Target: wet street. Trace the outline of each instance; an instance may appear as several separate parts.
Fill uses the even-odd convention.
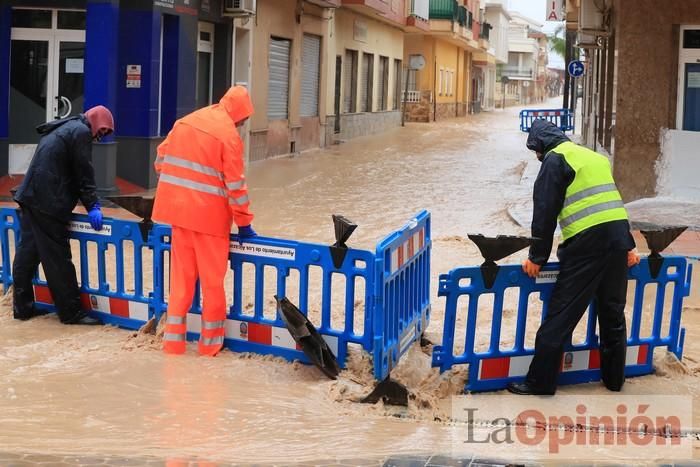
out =
[[[12,320],[9,298],[4,297],[0,315],[0,465],[187,465],[187,461],[200,463],[247,464],[426,465],[434,455],[454,457],[431,461],[435,465],[456,465],[457,459],[494,458],[511,459],[529,455],[514,449],[462,443],[466,426],[447,422],[451,397],[463,389],[464,373],[440,375],[430,365],[430,355],[415,346],[394,373],[420,396],[406,410],[359,404],[355,400],[371,390],[366,362],[359,355],[338,381],[326,381],[315,368],[274,359],[224,352],[215,359],[199,358],[191,347],[185,357],[166,357],[155,338],[113,328],[62,327],[52,315],[23,322]],[[378,136],[361,138],[307,154],[254,164],[247,173],[255,228],[261,235],[330,244],[334,241],[331,214],[342,214],[360,225],[348,245],[373,251],[377,241],[425,208],[432,213],[432,321],[426,336],[439,343],[444,301],[436,297],[437,276],[459,266],[480,264],[482,256],[467,238],[467,233],[525,235],[529,232],[511,219],[508,207],[532,196],[527,183],[521,183],[527,164],[536,158],[524,147],[525,135],[518,130],[516,108],[438,123],[412,124]],[[697,296],[689,302],[682,321],[687,328],[684,364],[676,364],[657,354],[659,373],[627,381],[623,394],[685,394],[699,406],[700,387],[700,322]],[[561,388],[561,395],[584,395],[606,393],[599,383]],[[693,426],[700,428],[698,409],[693,410]],[[519,262],[526,253],[520,252],[506,262]]]

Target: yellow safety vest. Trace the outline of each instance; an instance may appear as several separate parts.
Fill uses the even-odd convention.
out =
[[[558,217],[563,239],[566,240],[587,229],[603,223],[619,220],[627,220],[628,216],[621,198],[613,179],[609,159],[589,149],[570,142],[564,142],[555,147],[552,151],[556,155],[562,156],[575,172],[575,177],[573,181],[567,188],[563,207]]]

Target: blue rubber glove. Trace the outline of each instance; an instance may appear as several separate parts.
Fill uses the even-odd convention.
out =
[[[247,225],[249,226],[241,226],[238,228],[238,232],[239,242],[241,244],[244,239],[248,239],[257,236],[257,234],[252,227],[252,225]]]
[[[102,230],[103,224],[103,216],[100,207],[100,203],[95,203],[89,211],[88,214],[89,220],[91,225],[94,230],[98,231]]]

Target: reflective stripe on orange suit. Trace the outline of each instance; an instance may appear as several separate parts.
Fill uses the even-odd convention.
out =
[[[252,221],[244,175],[243,145],[234,124],[253,114],[252,104],[245,88],[233,86],[219,103],[199,110],[178,120],[164,142],[158,148],[156,171],[160,174],[152,216],[156,221],[172,225],[171,274],[170,294],[163,349],[169,353],[181,353],[185,351],[185,328],[184,319],[191,306],[196,281],[199,276],[203,299],[201,334],[199,348],[201,354],[214,355],[222,348],[226,313],[224,281],[229,253],[229,236],[233,220],[238,226],[250,225]]]
[[[234,124],[252,114],[252,105],[245,89],[237,86],[230,89],[219,103],[196,111],[177,121],[168,136],[158,148],[158,155],[155,165],[160,177],[157,188],[152,218],[157,221],[212,235],[229,236],[232,220],[239,226],[251,225],[253,218],[249,208],[247,187],[245,183],[243,143]]]
[[[185,351],[185,324],[187,312],[191,308],[196,281],[199,277],[202,294],[202,318],[199,348],[200,354],[213,356],[222,348],[225,329],[224,324],[226,317],[226,299],[224,287],[224,278],[228,269],[229,241],[227,237],[209,235],[173,226],[171,241],[171,266],[170,293],[164,338],[164,350],[169,353],[181,353]]]

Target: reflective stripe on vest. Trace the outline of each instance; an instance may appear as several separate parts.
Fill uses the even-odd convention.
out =
[[[247,194],[238,198],[232,198],[234,197],[229,198],[229,204],[242,205],[248,202],[249,198]]]
[[[159,180],[166,183],[198,191],[223,197],[227,197],[226,191],[221,187],[205,183],[198,182],[168,174],[161,174]]]
[[[223,181],[223,176],[221,172],[215,168],[172,155],[164,155],[162,162],[163,164],[167,164],[178,167],[184,168],[206,175],[216,177]]]
[[[227,182],[226,185],[227,189],[232,190],[237,190],[242,188],[244,184],[244,180],[238,180],[240,181],[232,182]]]
[[[623,202],[614,182],[609,162],[606,157],[589,149],[570,142],[565,142],[560,144],[552,150],[553,156],[562,156],[575,173],[574,181],[566,188],[564,204],[558,217],[563,239],[566,240],[587,229],[596,225],[617,220],[627,220],[628,218]]]

